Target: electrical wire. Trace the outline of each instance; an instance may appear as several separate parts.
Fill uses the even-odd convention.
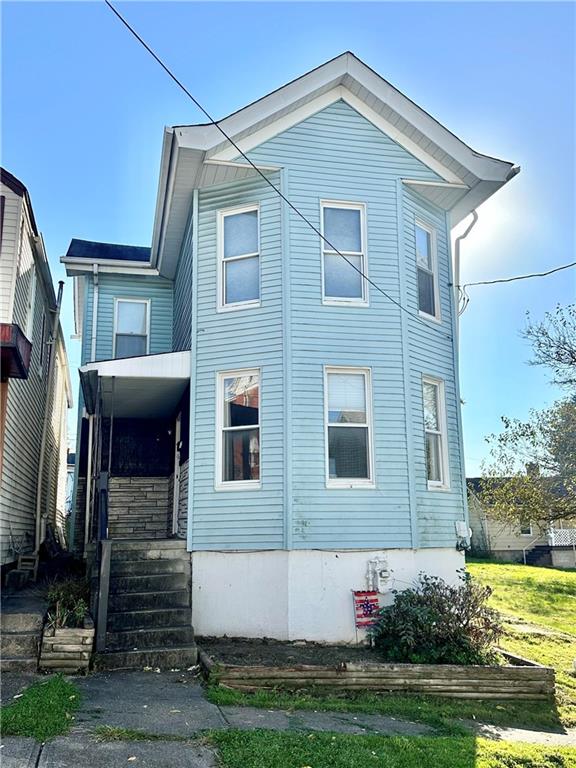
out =
[[[576,261],[541,273],[535,273],[507,278],[466,283],[459,287],[465,289],[470,286],[489,285],[516,281],[547,276],[560,271],[574,267],[576,267]]]
[[[109,0],[104,0],[107,6],[164,70],[168,75],[215,127],[219,130],[222,135],[236,150],[289,207],[296,214],[313,230],[324,243],[358,273],[361,277],[401,310],[428,329],[435,331],[447,339],[452,340],[452,336],[442,331],[434,325],[425,322],[395,299],[370,278],[333,245],[323,233],[302,213],[243,151],[185,86],[171,71],[168,67],[122,15],[112,4]]]

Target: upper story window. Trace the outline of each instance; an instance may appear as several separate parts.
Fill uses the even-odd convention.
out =
[[[423,377],[423,403],[425,438],[425,446],[428,489],[447,489],[449,485],[447,437],[445,409],[444,386],[441,380]]]
[[[440,321],[440,313],[438,289],[436,241],[436,231],[428,225],[416,220],[415,227],[415,239],[417,274],[418,298],[418,307],[421,314]]]
[[[24,332],[29,341],[32,341],[33,334],[34,314],[35,309],[36,287],[37,279],[34,264],[31,269],[30,278],[28,289],[26,312],[26,325]]]
[[[258,487],[260,483],[260,373],[258,369],[250,369],[218,373],[217,412],[217,442],[218,440],[216,486],[222,488],[232,488],[236,489]]]
[[[223,310],[260,306],[260,255],[259,232],[259,210],[256,205],[232,211],[219,213],[219,268],[218,309]]]
[[[325,368],[326,383],[325,385],[327,454],[327,486],[351,486],[372,484],[372,430],[370,380],[370,373],[369,369],[344,368]]]
[[[520,534],[524,536],[532,536],[533,534],[533,530],[532,525],[529,521],[528,523],[522,523],[520,527]]]
[[[123,358],[144,355],[148,354],[149,344],[150,301],[137,299],[115,299],[114,358]]]
[[[322,233],[326,239],[322,241],[323,255],[323,303],[368,304],[367,284],[363,277],[367,272],[365,241],[365,207],[362,203],[321,202],[322,220]],[[345,256],[346,260],[340,254]]]

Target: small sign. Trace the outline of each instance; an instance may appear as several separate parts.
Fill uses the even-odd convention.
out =
[[[355,615],[355,624],[357,628],[366,628],[372,626],[375,622],[379,608],[378,592],[374,590],[368,591],[353,591],[353,595]]]

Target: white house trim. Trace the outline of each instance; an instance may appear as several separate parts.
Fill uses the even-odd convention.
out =
[[[260,307],[261,303],[262,282],[261,275],[261,236],[260,207],[258,203],[218,210],[217,218],[217,293],[216,306],[218,312],[227,312]],[[257,230],[258,242],[258,248],[257,252],[244,254],[243,255],[224,260],[224,220],[227,216],[256,211],[258,226]],[[258,298],[253,300],[230,303],[225,303],[225,288],[224,265],[228,262],[237,261],[258,256]]]
[[[449,459],[447,422],[445,392],[445,380],[426,374],[422,376],[422,393],[424,384],[429,384],[437,387],[437,400],[438,416],[441,440],[441,457],[440,455],[442,477],[441,481],[437,481],[427,480],[427,488],[431,491],[446,491],[451,489],[450,482]],[[424,440],[426,440],[426,428],[424,423]],[[424,404],[423,406],[423,418],[424,416]]]
[[[116,357],[116,345],[118,318],[118,306],[120,302],[139,304],[144,304],[146,307],[146,355],[149,355],[150,345],[150,331],[151,299],[146,299],[136,298],[129,296],[116,296],[114,299],[114,311],[113,334],[113,356]],[[139,336],[142,334],[134,334]]]
[[[361,255],[362,259],[361,271],[365,277],[361,277],[362,294],[361,298],[330,297],[325,295],[325,256],[331,253],[336,255],[337,251],[331,250],[324,240],[320,240],[321,258],[321,288],[322,304],[330,306],[369,307],[369,285],[367,281],[368,273],[367,235],[366,204],[361,202],[326,200],[320,200],[320,231],[324,236],[324,208],[337,208],[359,210],[361,217],[361,254],[343,251],[339,252],[344,256],[356,256]]]

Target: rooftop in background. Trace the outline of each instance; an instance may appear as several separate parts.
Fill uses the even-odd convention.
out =
[[[141,262],[145,263],[150,261],[150,248],[137,246],[96,242],[78,239],[72,239],[70,245],[66,254],[66,258],[94,260],[95,259],[104,259],[122,261]]]

